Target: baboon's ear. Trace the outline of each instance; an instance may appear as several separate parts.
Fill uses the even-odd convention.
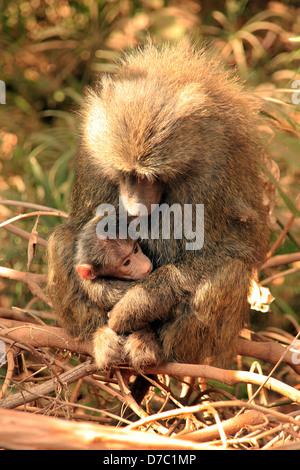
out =
[[[86,279],[91,280],[96,278],[97,277],[96,274],[93,269],[92,265],[88,264],[77,265],[76,269],[79,275],[84,279]]]

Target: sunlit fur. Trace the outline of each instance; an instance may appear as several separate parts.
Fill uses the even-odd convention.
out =
[[[118,171],[133,172],[151,178],[163,177],[168,181],[191,170],[200,169],[204,172],[215,169],[207,165],[209,161],[223,163],[232,139],[245,143],[245,139],[252,139],[247,122],[251,128],[257,113],[257,104],[248,93],[243,93],[235,78],[226,71],[214,52],[210,50],[194,50],[184,42],[175,48],[165,46],[158,50],[152,45],[125,57],[114,77],[103,77],[95,90],[91,90],[87,93],[82,122],[83,149],[93,165],[96,172],[102,172],[113,179],[119,176]],[[199,150],[205,145],[205,155]],[[188,133],[179,134],[182,128]],[[188,137],[190,133],[193,137],[191,141]],[[209,141],[210,149],[206,147]]]

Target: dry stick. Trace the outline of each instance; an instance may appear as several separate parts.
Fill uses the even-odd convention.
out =
[[[260,285],[262,285],[262,286],[267,284],[278,278],[285,277],[285,276],[293,274],[299,271],[300,271],[300,268],[298,267],[296,268],[291,268],[273,275],[261,281],[260,280]]]
[[[271,390],[287,397],[293,401],[300,403],[300,392],[292,387],[285,384],[277,379],[271,378],[265,383],[267,377],[259,374],[243,371],[225,370],[206,365],[167,363],[166,365],[162,365],[158,367],[146,367],[143,371],[148,374],[160,373],[175,376],[182,376],[182,375],[216,380],[231,386],[240,383],[251,383],[255,385],[259,385],[263,384],[269,390]]]
[[[4,397],[5,393],[8,388],[12,378],[15,366],[14,359],[14,348],[10,346],[6,353],[7,361],[7,367],[6,376],[1,390],[0,391],[0,400]]]
[[[297,253],[293,253],[287,254],[274,256],[265,262],[261,268],[262,270],[267,268],[281,266],[287,264],[289,264],[295,262],[300,261],[300,252],[295,252]]]
[[[222,421],[222,428],[226,435],[235,435],[240,429],[254,426],[267,424],[268,422],[265,417],[260,411],[254,410],[249,410],[244,413],[224,421]],[[185,434],[180,436],[181,439],[186,440],[190,440],[200,442],[206,442],[215,439],[219,439],[219,428],[217,424],[215,424],[199,430]]]
[[[11,200],[0,200],[0,205],[8,205],[17,206],[44,211],[58,212],[56,211],[58,210],[47,206],[46,206],[33,203]],[[68,217],[67,213],[63,211],[58,211],[63,214],[64,214],[64,217]]]
[[[91,423],[79,423],[46,416],[36,415],[32,413],[26,413],[14,410],[10,410],[0,409],[0,447],[7,449],[30,450],[62,450],[121,450],[149,450],[153,449],[168,450],[199,450],[209,448],[204,445],[191,442],[185,442],[179,439],[172,439],[148,433],[135,431],[129,432],[122,429]]]
[[[298,333],[287,348],[283,353],[281,357],[278,361],[274,366],[266,378],[265,382],[260,385],[260,386],[252,396],[249,400],[249,402],[253,401],[254,399],[259,393],[262,388],[265,387],[266,383],[270,378],[273,373],[283,360],[285,356],[292,348],[294,344],[297,340],[300,335],[300,330]]]
[[[152,422],[158,420],[166,420],[178,416],[187,415],[202,412],[210,408],[212,405],[211,403],[204,403],[198,405],[192,406],[188,406],[184,408],[176,409],[171,410],[151,415],[150,417],[144,418],[125,427],[126,430],[132,430],[138,427],[148,425]],[[226,400],[226,401],[213,402],[213,408],[223,408],[238,407],[252,409],[259,411],[264,414],[267,413],[283,421],[299,426],[299,421],[291,417],[284,414],[271,409],[267,409],[263,406],[241,401],[243,400]]]
[[[36,211],[38,212],[34,212],[21,214],[5,221],[0,224],[0,228],[4,227],[16,221],[27,218],[32,217],[44,215],[61,217],[66,218],[68,218],[68,215],[65,215],[65,213],[59,211],[53,212],[55,211]]]
[[[286,225],[282,231],[278,238],[273,245],[270,250],[267,256],[267,259],[269,259],[275,252],[282,242],[289,231],[296,218],[296,214],[292,214]],[[296,204],[296,210],[299,211],[300,209],[300,198]]]
[[[218,413],[212,404],[207,410],[211,412],[214,417],[218,431],[220,437],[222,442],[223,447],[225,450],[227,446],[226,441],[226,435],[224,429],[222,425],[221,420]]]
[[[33,323],[37,323],[41,325],[45,326],[46,324],[40,317],[29,311],[18,307],[12,307],[12,310],[21,313],[19,314],[24,314],[24,317],[27,319],[24,321],[29,321],[28,318],[28,316]]]
[[[10,225],[3,227],[6,231],[10,232],[24,239],[29,240],[31,235],[29,232],[17,227],[14,227],[13,224],[10,224]],[[37,240],[37,244],[46,248],[48,243],[46,242],[48,241],[40,237],[38,237]]]
[[[117,379],[120,390],[125,399],[125,403],[140,417],[144,417],[149,415],[137,404],[132,395],[130,390],[125,383],[123,376],[120,370],[121,369],[116,368],[115,370],[115,374]]]
[[[58,349],[66,349],[74,353],[92,356],[92,346],[91,342],[84,342],[76,341],[76,339],[67,333],[64,329],[45,325],[44,326],[31,323],[25,323],[14,320],[1,318],[1,323],[7,328],[0,331],[0,336],[4,337],[8,337],[18,343],[18,341],[30,344],[31,346],[39,348],[44,347],[50,347]]]
[[[73,404],[74,403],[76,403],[80,394],[81,387],[83,383],[83,379],[79,379],[71,396],[69,402]]]
[[[45,283],[47,278],[46,275],[30,273],[30,272],[25,273],[20,271],[8,268],[2,267],[0,265],[0,276],[17,281],[27,284],[28,287],[33,294],[35,296],[42,300],[48,305],[51,305],[49,300],[42,290],[40,286]]]

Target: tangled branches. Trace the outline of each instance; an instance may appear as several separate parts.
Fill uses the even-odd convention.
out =
[[[0,431],[0,446],[9,449],[159,449],[193,450],[223,448],[249,449],[300,448],[299,420],[300,416],[299,365],[295,339],[283,335],[280,342],[245,331],[240,339],[236,370],[225,370],[203,365],[169,363],[162,366],[145,368],[144,377],[150,381],[151,388],[142,406],[135,401],[130,390],[130,383],[137,373],[125,364],[105,373],[98,372],[93,362],[91,344],[77,341],[55,325],[55,320],[43,288],[46,276],[0,267],[0,276],[26,284],[33,295],[45,303],[46,311],[34,312],[29,308],[0,309],[0,417],[2,425]],[[38,235],[35,227],[34,237],[25,232],[30,245],[36,244],[47,245]],[[7,223],[2,226],[14,233],[19,230]],[[272,266],[275,256],[268,261]],[[250,367],[250,358],[256,358]],[[33,249],[27,249],[31,257]]]

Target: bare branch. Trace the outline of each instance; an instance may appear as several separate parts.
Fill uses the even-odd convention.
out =
[[[12,200],[0,200],[0,205],[9,205],[13,206],[22,207],[33,209],[41,211],[48,211],[57,212],[57,209],[56,209],[46,206],[33,203],[20,201]],[[63,211],[59,211],[64,217],[68,217],[67,213]]]
[[[26,403],[30,402],[42,396],[46,396],[48,394],[53,392],[56,388],[56,384],[54,380],[48,380],[48,381],[39,385],[35,386],[30,389],[24,390],[20,393],[15,394],[4,398],[0,401],[0,408],[11,409]],[[96,366],[90,362],[92,361],[87,361],[63,373],[59,376],[59,380],[65,385],[72,383],[81,378],[96,372]]]
[[[300,252],[295,252],[297,253],[293,253],[287,254],[274,256],[266,261],[263,265],[261,269],[263,270],[267,268],[280,266],[296,262],[296,261],[300,261]]]
[[[29,240],[31,235],[29,232],[22,229],[18,227],[16,227],[11,224],[4,227],[3,228],[3,229],[16,235],[24,239]],[[46,248],[48,243],[46,242],[48,241],[40,237],[38,237],[37,242],[37,244]]]
[[[51,305],[50,301],[44,293],[40,286],[45,283],[47,278],[46,275],[30,273],[26,273],[16,270],[4,267],[0,267],[0,276],[13,280],[25,283],[33,294],[35,296],[42,300],[48,305]]]
[[[294,388],[289,386],[278,380],[271,377],[270,376],[266,382],[267,377],[259,374],[243,371],[228,370],[220,369],[206,365],[185,364],[175,363],[166,363],[168,364],[157,367],[145,367],[145,373],[159,373],[174,376],[184,376],[199,377],[218,381],[231,386],[240,383],[250,383],[256,385],[264,385],[264,387],[287,397],[291,400],[300,403],[300,392]]]
[[[237,415],[229,419],[222,422],[222,428],[226,435],[233,436],[239,431],[243,428],[250,428],[257,425],[268,424],[268,420],[267,420],[262,412],[255,410],[248,410],[241,414]],[[184,440],[190,440],[200,442],[205,442],[220,438],[219,437],[219,429],[217,423],[216,425],[212,425],[200,430],[189,433],[188,434],[180,435],[180,438]]]
[[[42,215],[53,216],[68,218],[68,214],[66,216],[64,212],[56,211],[39,211],[35,212],[27,213],[19,214],[19,215],[5,221],[0,224],[0,228],[4,227],[16,221],[31,217],[42,216]]]
[[[136,450],[158,449],[165,450],[195,450],[206,449],[205,445],[198,444],[191,442],[186,442],[179,439],[171,439],[144,432],[132,431],[126,431],[122,429],[113,427],[90,423],[77,423],[46,416],[42,416],[13,410],[0,409],[0,418],[1,422],[0,433],[0,447],[7,449],[30,450]]]

